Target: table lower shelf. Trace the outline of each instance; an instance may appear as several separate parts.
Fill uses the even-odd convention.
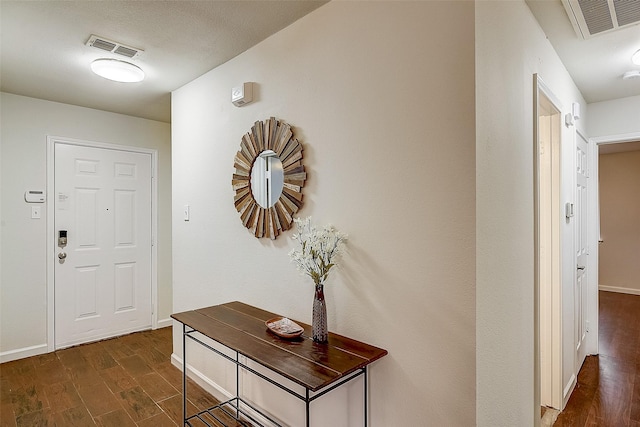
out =
[[[274,420],[258,408],[240,397],[235,397],[228,400],[201,411],[185,419],[185,425],[192,427],[201,426],[218,427],[222,426],[227,427],[284,427]],[[264,424],[265,420],[268,424]]]

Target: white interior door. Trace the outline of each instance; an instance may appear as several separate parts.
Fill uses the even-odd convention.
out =
[[[588,195],[589,173],[589,149],[587,141],[577,132],[576,137],[576,192],[574,212],[576,261],[575,303],[575,334],[576,356],[576,372],[578,372],[584,361],[587,353],[586,339],[587,335],[588,307],[588,258],[589,253],[588,242]]]
[[[54,150],[55,162],[54,225],[57,239],[61,230],[67,230],[67,245],[57,244],[54,273],[55,317],[55,347],[59,348],[118,335],[150,327],[152,323],[152,285],[151,154],[75,145],[56,142]]]

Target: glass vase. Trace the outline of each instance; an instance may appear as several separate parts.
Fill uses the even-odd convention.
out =
[[[327,315],[325,298],[324,297],[323,284],[317,284],[315,288],[315,294],[313,303],[312,322],[312,337],[315,342],[320,343],[326,343],[328,339],[328,332]]]

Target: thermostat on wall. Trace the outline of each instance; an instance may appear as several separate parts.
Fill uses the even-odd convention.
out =
[[[26,202],[31,203],[44,203],[46,199],[46,197],[44,191],[40,190],[27,190],[24,195],[25,199]]]
[[[253,86],[251,82],[246,82],[241,85],[233,88],[232,93],[231,99],[233,104],[239,107],[246,104],[251,102],[253,100],[252,87]]]

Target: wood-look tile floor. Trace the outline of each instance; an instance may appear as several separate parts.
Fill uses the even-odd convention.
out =
[[[587,426],[610,427],[640,427],[640,296],[600,291],[599,296],[600,300],[599,311],[599,355],[587,357],[579,374],[577,384],[564,411],[559,415],[554,425],[556,427],[580,427]]]
[[[145,426],[163,427],[180,425],[182,414],[182,373],[170,363],[172,348],[171,327],[152,331],[145,331],[95,343],[70,348],[43,355],[0,364],[0,426],[112,426],[116,427]],[[556,420],[554,427],[640,427],[640,296],[600,292],[599,334],[600,355],[587,357],[578,377],[578,383],[565,409]],[[195,384],[189,381],[189,413],[215,405],[216,400]]]
[[[172,328],[163,328],[153,331],[146,331],[98,342],[65,349],[42,355],[0,364],[0,427],[69,426],[111,426],[115,427],[148,426],[160,427],[182,425],[182,373],[169,362],[172,351]],[[214,405],[218,402],[192,381],[188,385],[189,409],[190,414]]]

